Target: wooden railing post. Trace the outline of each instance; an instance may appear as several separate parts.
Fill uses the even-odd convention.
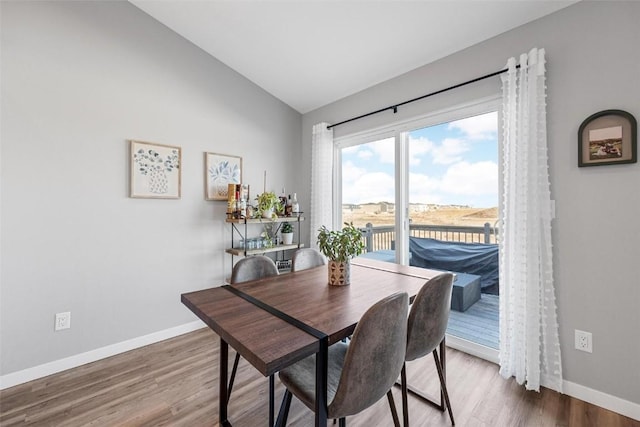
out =
[[[366,227],[365,235],[366,245],[366,251],[368,252],[372,252],[373,250],[373,227],[372,223],[367,223],[365,227]]]

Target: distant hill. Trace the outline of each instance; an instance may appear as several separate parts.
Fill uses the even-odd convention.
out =
[[[483,209],[469,214],[464,216],[466,218],[497,218],[498,216],[498,209],[497,207],[493,207],[491,208]]]

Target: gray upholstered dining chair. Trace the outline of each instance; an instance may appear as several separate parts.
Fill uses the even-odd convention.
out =
[[[440,404],[436,403],[417,390],[411,389],[412,394],[433,405],[442,411],[445,410],[444,400],[452,424],[455,425],[448,393],[444,369],[442,362],[445,358],[443,353],[439,357],[437,349],[439,345],[441,352],[445,351],[444,340],[449,317],[453,282],[453,273],[443,273],[428,280],[418,293],[412,304],[408,320],[408,327],[406,361],[412,361],[432,352],[440,381]],[[402,366],[401,379],[403,406],[404,427],[409,427],[408,411],[406,363]]]
[[[357,414],[375,403],[386,394],[390,405],[395,425],[400,427],[391,390],[402,368],[405,359],[407,332],[408,293],[396,293],[381,300],[368,309],[358,323],[349,344],[339,342],[329,347],[328,352],[327,385],[328,418],[339,419],[341,427],[346,425],[346,416]],[[286,388],[277,422],[277,426],[285,426],[293,394],[310,409],[315,411],[315,354],[278,372],[280,379]]]
[[[295,251],[292,258],[292,271],[298,271],[312,268],[324,265],[326,265],[326,260],[324,256],[317,250],[313,248],[302,248]]]
[[[230,282],[232,284],[244,282],[272,276],[280,274],[277,267],[272,259],[263,255],[257,255],[244,258],[238,261],[233,268]]]
[[[257,255],[244,258],[238,261],[233,268],[230,283],[235,284],[268,277],[274,276],[279,274],[278,268],[272,259],[266,256],[261,255]],[[231,398],[230,397],[240,357],[239,353],[236,353],[228,388],[227,401]],[[273,396],[273,389],[274,385],[273,376],[271,376],[269,382],[270,391],[270,396]],[[270,406],[270,418],[274,417]]]

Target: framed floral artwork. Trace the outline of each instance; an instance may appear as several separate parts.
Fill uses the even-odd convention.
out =
[[[131,140],[130,141],[130,198],[148,198],[179,199],[181,195],[181,147]]]
[[[228,184],[241,184],[242,180],[242,157],[215,153],[205,152],[205,200],[227,200],[228,192]]]
[[[637,163],[637,121],[630,113],[620,110],[606,110],[595,113],[583,121],[578,132],[578,167],[633,163]]]

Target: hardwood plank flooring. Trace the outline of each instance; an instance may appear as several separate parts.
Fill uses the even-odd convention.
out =
[[[218,338],[208,327],[194,332],[1,391],[0,396],[0,426],[217,426],[218,402]],[[526,391],[512,380],[505,380],[500,377],[496,365],[452,349],[447,350],[447,373],[450,394],[457,426],[501,426],[640,427],[640,422],[570,397],[545,389],[539,393]],[[245,361],[241,360],[229,407],[230,419],[235,427],[266,426],[268,411],[268,381]],[[437,396],[437,377],[431,356],[408,364],[409,381],[413,386]],[[450,426],[448,416],[410,396],[409,409],[411,426]],[[347,425],[354,427],[391,426],[392,420],[386,398],[367,410],[347,419]],[[293,398],[288,426],[313,426],[313,414],[302,404]],[[276,403],[281,401],[283,386],[276,379]],[[396,404],[401,412],[401,391],[396,386],[394,393]]]

